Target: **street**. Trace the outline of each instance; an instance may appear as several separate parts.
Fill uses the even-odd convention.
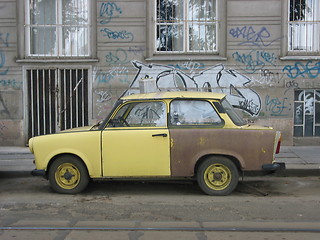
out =
[[[244,182],[240,182],[235,192],[225,197],[215,197],[204,195],[195,182],[182,182],[176,181],[164,182],[154,181],[150,182],[134,181],[93,181],[84,193],[76,195],[63,195],[55,193],[51,190],[47,181],[39,177],[32,177],[26,172],[5,172],[0,177],[0,239],[86,239],[90,238],[117,239],[242,239],[306,239],[319,239],[320,235],[320,180],[320,176],[288,177],[271,176],[251,177],[245,177]]]

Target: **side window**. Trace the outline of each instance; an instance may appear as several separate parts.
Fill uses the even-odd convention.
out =
[[[193,125],[204,126],[219,126],[223,125],[223,121],[210,103],[206,101],[192,100],[173,100],[170,105],[170,125],[177,126],[184,125],[195,126]]]
[[[152,102],[135,102],[124,105],[117,113],[111,122],[111,125],[115,127],[166,127],[166,107],[165,103],[158,101]]]

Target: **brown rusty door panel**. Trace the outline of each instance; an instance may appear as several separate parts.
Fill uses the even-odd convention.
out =
[[[172,176],[194,176],[194,167],[196,163],[201,157],[214,154],[219,155],[225,155],[235,157],[239,162],[242,169],[246,171],[253,170],[261,170],[262,164],[271,163],[273,159],[274,148],[275,130],[267,130],[221,129],[203,129],[199,128],[189,129],[176,128],[174,129],[170,129],[171,145],[171,172]]]

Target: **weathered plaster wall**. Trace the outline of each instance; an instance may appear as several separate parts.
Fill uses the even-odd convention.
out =
[[[23,126],[23,105],[22,90],[23,88],[21,67],[17,66],[15,62],[17,48],[16,17],[16,1],[1,1],[0,4],[0,145],[24,145]]]
[[[253,0],[249,1],[235,0],[227,0],[227,15],[222,17],[227,18],[226,39],[226,61],[200,60],[196,58],[187,60],[146,61],[149,31],[147,27],[147,0],[128,0],[106,1],[96,0],[96,16],[94,24],[96,28],[96,46],[98,62],[89,61],[80,64],[92,66],[92,97],[90,101],[92,105],[92,122],[102,119],[106,116],[119,96],[132,84],[133,88],[138,87],[138,81],[142,78],[151,77],[158,78],[158,89],[171,88],[185,88],[200,90],[203,86],[207,90],[218,91],[226,93],[230,101],[241,110],[248,121],[264,125],[270,125],[283,132],[285,144],[293,144],[294,89],[320,89],[320,61],[312,59],[302,60],[281,60],[282,55],[282,41],[288,37],[282,30],[282,4],[280,0]],[[17,43],[17,37],[23,38],[23,32],[18,35],[16,11],[19,6],[15,0],[0,1],[0,145],[23,145],[26,140],[26,127],[24,94],[23,63],[17,63],[16,58],[18,54]],[[44,67],[46,63],[41,63],[40,68]],[[62,62],[55,65],[67,65]],[[38,65],[34,62],[33,67]]]

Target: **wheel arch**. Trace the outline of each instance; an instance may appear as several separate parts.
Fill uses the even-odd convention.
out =
[[[194,170],[194,176],[196,176],[197,172],[198,169],[202,162],[203,162],[210,157],[220,157],[231,160],[235,165],[240,173],[241,172],[242,172],[243,167],[240,161],[235,157],[230,155],[218,154],[208,154],[199,158],[195,165]]]
[[[46,171],[46,175],[48,178],[48,172],[53,162],[57,159],[64,156],[71,156],[76,158],[84,165],[87,170],[87,171],[90,176],[90,172],[88,166],[83,159],[79,156],[73,153],[61,153],[59,154],[58,154],[52,157],[48,163],[48,165]]]

